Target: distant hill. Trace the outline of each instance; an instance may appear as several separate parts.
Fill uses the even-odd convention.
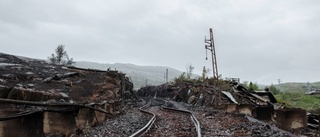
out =
[[[123,72],[130,76],[134,84],[134,88],[137,89],[146,85],[146,80],[148,81],[148,85],[159,85],[164,83],[165,81],[164,77],[166,69],[168,69],[168,77],[169,81],[172,80],[182,74],[184,72],[169,67],[159,66],[140,66],[132,64],[114,63],[116,64],[104,64],[92,62],[82,61],[78,61],[80,62],[76,62],[76,67],[87,68],[95,69],[106,70],[110,67],[110,70],[118,70]]]
[[[286,83],[281,83],[279,86],[278,84],[274,84],[274,86],[278,89],[280,89],[280,91],[285,92],[309,92],[308,90],[312,90],[311,91],[314,89],[320,89],[320,82],[315,82],[311,83],[310,81],[309,85],[309,89],[308,89],[307,84],[308,86],[308,83],[298,82],[288,82]],[[262,90],[266,88],[264,87],[270,86],[270,85],[257,84],[257,86]]]
[[[277,86],[275,87],[281,90],[279,91],[292,92],[308,92],[308,88],[307,85],[308,85],[307,83],[295,82],[290,82],[286,83],[282,83],[279,85],[277,84],[273,86]],[[309,83],[309,88],[310,90],[315,89],[320,89],[320,82],[315,82],[313,83]]]

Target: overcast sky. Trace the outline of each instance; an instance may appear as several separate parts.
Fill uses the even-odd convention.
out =
[[[205,61],[204,37],[209,35],[209,28],[213,28],[217,55],[218,71],[224,77],[235,77],[260,84],[276,84],[278,78],[285,82],[312,82],[319,81],[320,75],[320,0],[314,0],[113,0],[29,0],[0,0],[0,52],[35,58],[46,59],[59,44],[64,44],[69,55],[77,61],[90,61],[102,63],[130,63],[138,65],[159,66],[169,66],[185,72],[189,64],[195,65],[195,73],[201,74],[203,66],[211,68],[211,60]]]

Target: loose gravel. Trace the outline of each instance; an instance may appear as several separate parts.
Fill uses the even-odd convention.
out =
[[[193,112],[196,117],[200,123],[201,126],[202,136],[206,137],[207,135],[208,137],[215,136],[246,136],[273,137],[290,137],[289,133],[278,131],[280,130],[274,130],[268,125],[250,121],[244,116],[246,115],[238,114],[234,114],[220,111],[210,112],[202,112],[196,111],[198,112]]]
[[[194,125],[190,118],[190,116],[176,112],[165,110],[161,110],[160,107],[156,106],[157,107],[152,107],[146,110],[155,114],[156,114],[156,119],[155,123],[147,133],[142,136],[144,137],[189,137],[196,136],[196,130]]]
[[[77,136],[82,137],[127,137],[131,135],[137,131],[141,128],[150,120],[151,116],[146,115],[142,113],[136,107],[134,108],[127,109],[125,113],[113,118],[108,119],[101,125],[86,129],[84,129],[82,133]]]
[[[291,131],[294,135],[288,132],[284,131],[266,123],[254,119],[243,114],[230,113],[222,111],[209,109],[207,108],[194,107],[184,103],[171,101],[153,100],[152,104],[155,106],[145,109],[156,114],[156,120],[154,124],[147,133],[142,136],[145,137],[160,137],[175,136],[196,137],[196,130],[189,116],[175,112],[160,110],[160,106],[163,105],[183,110],[188,110],[194,114],[201,126],[201,133],[203,137],[228,136],[237,136],[270,137],[286,137],[298,135],[317,137],[320,135],[303,129]],[[81,132],[83,133],[76,135],[80,137],[103,137],[107,136],[114,137],[126,137],[131,135],[142,127],[150,120],[151,116],[145,114],[140,112],[137,107],[126,109],[126,112],[114,118],[107,119],[102,125],[85,129]]]
[[[192,112],[195,116],[199,122],[201,126],[201,133],[203,137],[222,136],[250,136],[257,137],[255,136],[262,137],[289,137],[294,135],[290,133],[269,125],[266,123],[262,122],[250,117],[243,114],[230,113],[223,111],[218,110],[214,110],[207,108],[195,107],[185,103],[179,102],[174,105],[180,109],[186,109]],[[252,119],[251,121],[248,119]],[[256,120],[256,122],[252,121]]]

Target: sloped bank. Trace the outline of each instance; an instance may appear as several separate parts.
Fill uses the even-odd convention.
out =
[[[0,136],[50,136],[55,135],[68,136],[75,135],[76,131],[82,130],[86,127],[101,123],[111,116],[119,113],[124,103],[123,99],[125,91],[132,89],[132,83],[130,83],[124,74],[116,71],[106,71],[86,69],[49,64],[45,61],[0,53],[0,98],[1,102],[0,107]]]

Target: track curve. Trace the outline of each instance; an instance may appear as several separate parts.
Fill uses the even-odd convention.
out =
[[[169,106],[167,102],[161,99],[152,99],[150,102],[138,109],[142,112],[149,115],[152,115],[152,117],[146,125],[130,136],[130,137],[147,136],[145,137],[154,136],[172,136],[170,135],[179,136],[194,136],[201,137],[201,130],[200,125],[198,121],[191,111],[177,109],[170,107],[166,107]],[[171,133],[163,133],[162,131],[155,131],[158,129],[163,129],[167,132],[167,131],[172,130]],[[189,116],[191,120],[187,120],[186,116]],[[190,126],[192,125],[192,122],[194,126]],[[168,106],[163,106],[166,105]]]
[[[140,129],[136,132],[133,134],[129,136],[131,137],[138,137],[142,135],[148,131],[151,127],[155,121],[156,120],[156,116],[155,114],[144,110],[146,108],[150,106],[151,104],[151,100],[150,102],[143,106],[139,108],[140,111],[149,115],[152,115],[152,117],[144,127]]]

